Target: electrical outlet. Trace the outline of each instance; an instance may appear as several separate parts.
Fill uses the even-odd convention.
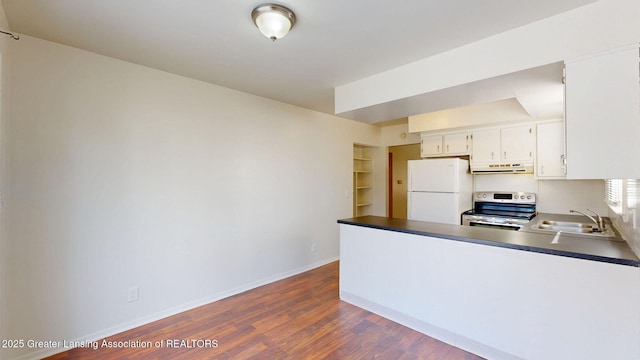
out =
[[[139,291],[138,286],[131,286],[133,287],[129,287],[128,290],[127,300],[129,303],[138,301],[139,297]]]
[[[317,249],[317,247],[316,243],[312,243],[311,247],[311,251],[312,253],[316,253]]]

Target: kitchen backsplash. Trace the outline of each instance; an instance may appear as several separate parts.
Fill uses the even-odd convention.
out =
[[[605,188],[603,180],[540,180],[538,194],[538,212],[569,214],[571,209],[585,212],[586,209],[590,209],[605,217],[609,209],[605,202]]]
[[[608,209],[608,214],[613,223],[615,228],[620,232],[622,236],[629,244],[636,256],[640,257],[640,215],[637,208],[640,203],[640,191],[639,187],[640,181],[625,181],[624,184],[625,188],[623,192],[626,196],[624,199],[624,209],[621,214],[618,213],[612,209]]]
[[[493,174],[489,175],[474,175],[474,191],[515,191],[532,192],[537,194],[537,212],[568,214],[570,209],[582,211],[589,208],[603,215],[607,214],[608,209],[604,201],[605,195],[604,181],[600,180],[539,180],[530,174]]]

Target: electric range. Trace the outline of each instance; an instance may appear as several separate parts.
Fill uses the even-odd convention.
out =
[[[536,215],[536,194],[524,192],[473,192],[473,209],[464,212],[461,216],[461,225],[495,228],[518,231]]]

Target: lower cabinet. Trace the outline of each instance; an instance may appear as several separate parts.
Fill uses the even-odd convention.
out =
[[[481,356],[492,359],[569,360],[640,359],[640,269],[635,267],[533,252],[344,224],[340,224],[340,295],[341,299],[410,327],[428,335]]]

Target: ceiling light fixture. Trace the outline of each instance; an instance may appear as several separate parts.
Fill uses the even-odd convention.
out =
[[[268,3],[261,5],[252,10],[251,15],[254,23],[258,28],[262,34],[273,41],[284,37],[294,25],[296,21],[296,15],[289,9],[281,5]]]

